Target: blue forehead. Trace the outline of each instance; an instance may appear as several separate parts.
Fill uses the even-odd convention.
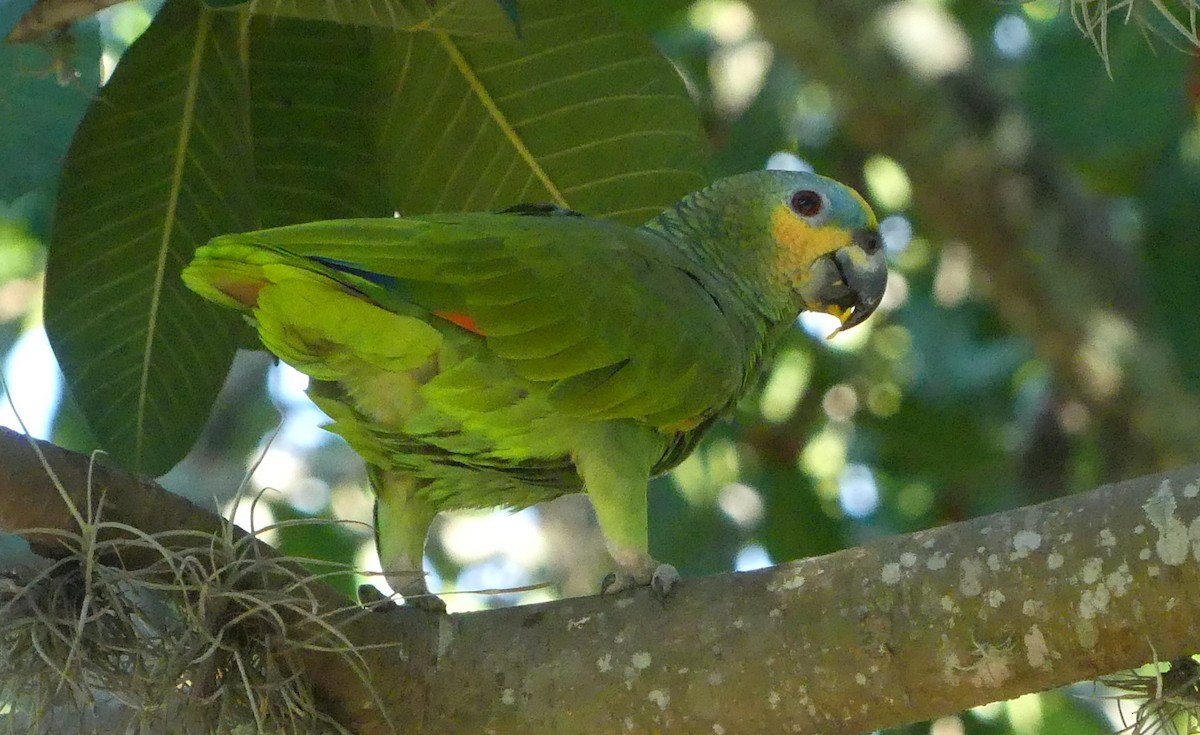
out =
[[[769,177],[779,196],[785,200],[796,190],[809,188],[819,192],[827,198],[831,205],[830,224],[850,229],[877,225],[873,213],[863,199],[852,189],[832,179],[809,172],[777,171],[767,171],[758,173]]]

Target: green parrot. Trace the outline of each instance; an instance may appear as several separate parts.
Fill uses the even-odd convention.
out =
[[[725,178],[691,195],[637,229],[552,206],[522,205],[501,213],[440,214],[401,218],[324,221],[219,237],[199,249],[182,275],[187,286],[207,299],[245,313],[270,351],[311,378],[308,394],[333,421],[329,427],[365,458],[375,498],[376,542],[387,580],[409,603],[445,609],[427,590],[422,565],[426,533],[437,512],[448,509],[528,506],[569,493],[587,492],[618,571],[605,581],[607,593],[647,585],[666,595],[679,575],[648,554],[647,487],[650,478],[681,463],[708,428],[748,391],[780,336],[804,309],[835,314],[845,329],[865,321],[881,301],[888,274],[875,216],[859,193],[833,180],[804,172],[761,171]]]

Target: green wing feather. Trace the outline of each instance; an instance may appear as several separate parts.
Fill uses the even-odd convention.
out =
[[[432,326],[428,331],[409,323],[395,339],[413,342],[408,358],[425,359],[431,352],[430,342],[449,327],[434,314],[464,315],[477,329],[490,352],[504,359],[516,374],[545,392],[556,412],[596,420],[631,418],[661,429],[702,420],[723,409],[738,392],[747,372],[746,358],[724,315],[690,272],[696,269],[657,235],[590,218],[467,214],[426,218],[329,221],[222,237],[200,249],[189,271],[189,285],[213,299],[212,291],[236,292],[228,263],[269,267],[272,259],[296,270],[295,281],[311,277],[334,280],[392,312]],[[380,318],[364,320],[360,331],[380,334]],[[296,365],[317,378],[328,364]],[[202,275],[207,261],[225,282]],[[380,351],[394,359],[394,343]],[[296,257],[305,259],[303,269],[296,268]]]

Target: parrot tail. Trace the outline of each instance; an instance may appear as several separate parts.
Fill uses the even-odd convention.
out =
[[[302,265],[303,259],[279,250],[259,244],[251,245],[218,237],[208,244],[198,248],[192,261],[182,272],[182,279],[189,288],[205,298],[218,304],[245,312],[251,311],[257,306],[260,291],[271,282],[264,269],[275,264]]]
[[[182,272],[182,280],[192,290],[215,303],[244,312],[253,311],[259,304],[259,297],[265,287],[281,280],[294,280],[306,271],[310,280],[315,274],[318,282],[334,281],[346,286],[338,269],[331,267],[321,259],[303,257],[260,242],[245,244],[243,234],[217,238],[197,250],[192,261]]]

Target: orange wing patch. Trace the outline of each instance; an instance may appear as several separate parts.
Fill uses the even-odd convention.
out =
[[[690,431],[698,426],[706,418],[702,415],[698,415],[693,417],[687,418],[662,427],[661,430],[666,433],[684,433]]]
[[[476,323],[472,317],[464,313],[440,310],[434,312],[435,315],[452,323],[468,331],[481,336],[486,336]]]
[[[223,293],[249,308],[257,307],[260,292],[269,283],[264,280],[240,280],[233,277],[228,278],[219,278],[214,281],[213,285]]]

